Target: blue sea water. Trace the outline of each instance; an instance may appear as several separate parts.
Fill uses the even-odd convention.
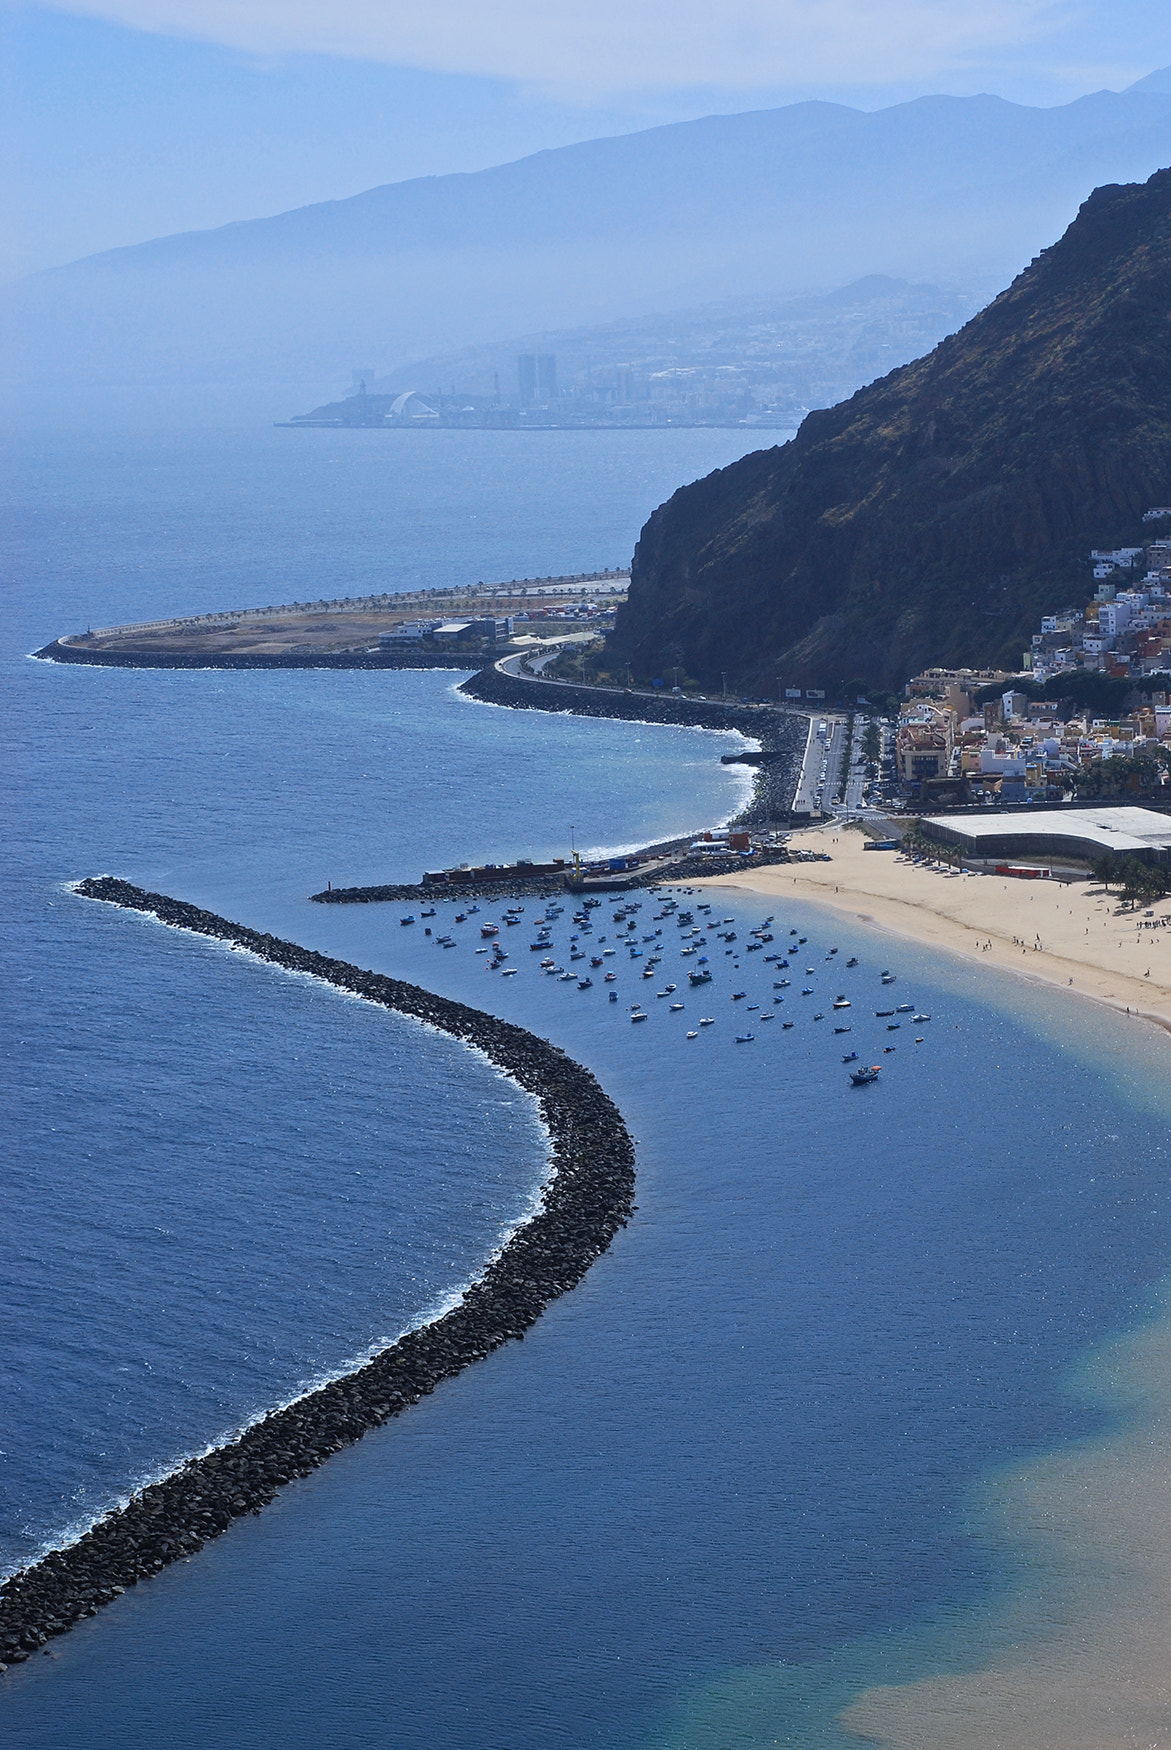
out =
[[[655,978],[620,950],[617,1002],[541,974],[525,928],[506,931],[514,979],[487,972],[474,917],[445,952],[390,907],[317,908],[304,897],[322,883],[412,878],[426,862],[560,850],[572,819],[581,843],[620,844],[726,815],[739,795],[711,735],[498,711],[456,696],[451,675],[178,674],[47,668],[22,654],[69,624],[376,586],[391,547],[408,582],[544,573],[622,562],[644,513],[677,481],[733,454],[734,434],[622,434],[621,445],[482,443],[390,454],[355,434],[262,434],[204,434],[109,452],[56,437],[32,452],[6,575],[15,594],[6,661],[24,752],[10,778],[27,831],[7,883],[14,981],[7,1281],[4,1534],[17,1554],[142,1475],[419,1317],[475,1270],[539,1181],[544,1152],[527,1102],[470,1052],[323,989],[68,894],[68,880],[105,869],[522,1021],[595,1069],[638,1138],[638,1217],[612,1249],[531,1334],[284,1493],[274,1508],[128,1596],[6,1679],[1,1732],[20,1747],[388,1745],[469,1750],[846,1744],[834,1713],[862,1683],[964,1655],[947,1637],[1007,1584],[1006,1558],[963,1513],[969,1488],[989,1467],[1099,1425],[1061,1389],[1064,1371],[1091,1340],[1138,1318],[1171,1253],[1164,1127],[1110,1067],[1111,1022],[1066,1001],[780,904],[773,933],[806,935],[782,993],[760,954],[735,956],[708,930],[713,986],[688,991],[675,926],[644,898],[637,933],[668,938]],[[839,1058],[847,1044],[877,1055],[897,1036],[877,1089],[851,1090]],[[933,1020],[888,1036],[880,969]],[[761,902],[728,894],[740,946]],[[828,1001],[845,988],[852,1034],[834,1037]],[[554,932],[559,956],[570,951],[568,910]]]

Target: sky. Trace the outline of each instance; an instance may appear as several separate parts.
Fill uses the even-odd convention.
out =
[[[1119,90],[1171,61],[1171,10],[1164,0],[748,0],[411,0],[84,0],[57,8],[0,1],[2,191],[0,280],[159,235],[254,217],[411,177],[479,169],[549,147],[712,113],[761,108],[815,98],[872,109],[925,94],[991,92],[1021,103],[1052,105],[1104,88]]]

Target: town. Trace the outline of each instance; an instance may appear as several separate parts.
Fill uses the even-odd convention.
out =
[[[1018,672],[932,668],[908,681],[885,771],[889,790],[918,805],[955,806],[1146,798],[1171,798],[1171,536],[1163,533],[1142,546],[1091,552],[1096,592],[1088,605],[1044,617]],[[1153,507],[1143,521],[1171,530],[1171,507]]]

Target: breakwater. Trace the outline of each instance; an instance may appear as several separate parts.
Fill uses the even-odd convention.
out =
[[[362,670],[437,669],[466,670],[475,664],[458,660],[454,653],[435,651],[374,650],[329,652],[293,651],[263,653],[137,652],[91,649],[54,641],[31,653],[38,659],[60,663],[140,669],[217,669],[234,670],[357,669]]]
[[[494,665],[481,670],[460,684],[459,690],[471,698],[516,709],[529,709],[658,724],[736,731],[760,743],[761,752],[772,756],[757,767],[753,798],[737,818],[744,825],[788,819],[809,729],[808,715],[772,708],[667,694],[642,694],[509,675]]]
[[[440,899],[458,902],[466,900],[544,897],[567,892],[581,898],[591,891],[588,885],[578,888],[571,887],[568,876],[550,876],[528,881],[518,880],[452,885],[442,883],[390,884],[328,889],[308,896],[314,903],[343,904],[390,902],[412,904]],[[764,847],[747,856],[739,853],[722,856],[686,854],[689,841],[680,841],[678,857],[665,864],[657,861],[651,870],[633,870],[614,878],[615,890],[682,885],[715,875],[735,873],[790,860],[786,847]],[[664,847],[655,847],[636,855],[662,857]]]
[[[0,1585],[0,1664],[19,1662],[133,1585],[199,1549],[244,1514],[258,1512],[284,1487],[509,1340],[520,1339],[551,1301],[574,1287],[633,1212],[634,1150],[620,1114],[591,1073],[549,1042],[516,1025],[410,984],[339,961],[108,876],[79,882],[78,894],[157,917],[163,922],[230,944],[285,970],[301,972],[437,1028],[482,1050],[496,1066],[537,1099],[550,1140],[551,1161],[538,1212],[517,1230],[453,1310],[399,1339],[361,1367],[264,1416],[236,1438],[139,1491],[66,1548],[52,1552]]]

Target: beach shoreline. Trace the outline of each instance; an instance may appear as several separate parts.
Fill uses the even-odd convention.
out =
[[[1171,920],[1171,898],[1132,912],[1120,912],[1117,898],[1092,881],[1031,881],[992,875],[955,875],[933,866],[912,864],[889,851],[865,852],[865,835],[832,822],[793,835],[789,850],[814,849],[830,853],[831,862],[800,862],[712,877],[701,886],[738,889],[770,900],[799,899],[855,922],[1100,1003],[1171,1032],[1171,931],[1156,920]]]

